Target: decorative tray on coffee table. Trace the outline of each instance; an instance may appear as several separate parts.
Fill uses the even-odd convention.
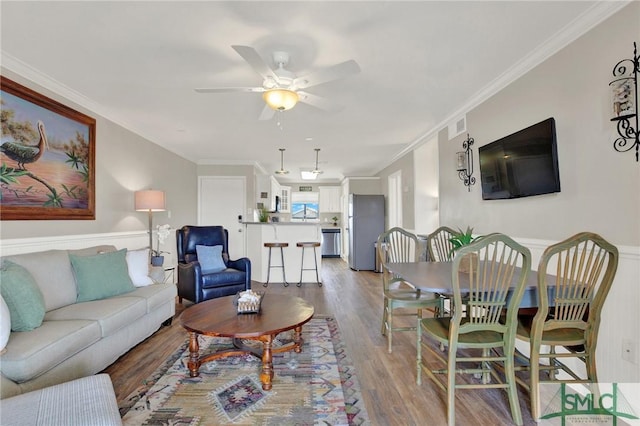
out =
[[[237,314],[252,314],[259,313],[261,308],[261,303],[264,296],[264,292],[256,292],[252,290],[248,290],[237,293],[234,297],[233,302],[237,309]]]

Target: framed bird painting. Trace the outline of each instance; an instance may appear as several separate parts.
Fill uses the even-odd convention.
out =
[[[95,119],[90,117],[0,75],[1,115],[0,165],[0,220],[95,220]]]

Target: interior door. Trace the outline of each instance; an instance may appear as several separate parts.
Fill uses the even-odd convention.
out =
[[[229,234],[229,255],[231,259],[237,259],[246,255],[245,247],[244,226],[240,223],[238,218],[246,212],[246,179],[242,176],[200,176],[198,190],[198,224],[201,226],[220,225],[227,229]]]

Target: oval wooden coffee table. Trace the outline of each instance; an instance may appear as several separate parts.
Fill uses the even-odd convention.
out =
[[[189,357],[188,366],[191,378],[199,375],[199,369],[202,364],[224,357],[250,353],[262,359],[262,370],[260,377],[263,389],[269,391],[272,387],[273,369],[272,354],[293,350],[299,354],[303,341],[301,334],[302,326],[313,317],[314,307],[306,301],[298,297],[283,295],[271,295],[267,293],[262,301],[260,314],[237,314],[237,309],[233,302],[234,296],[223,297],[202,302],[185,309],[180,317],[182,325],[189,333]],[[198,335],[216,336],[232,338],[235,347],[209,354],[200,354]],[[272,347],[273,340],[279,333],[294,329],[293,343],[276,348]],[[251,347],[241,343],[244,339],[262,341],[262,347]]]

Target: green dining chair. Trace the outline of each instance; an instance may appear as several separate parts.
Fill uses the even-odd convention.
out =
[[[505,235],[496,233],[488,235],[479,240],[457,250],[452,264],[453,316],[419,319],[418,323],[417,382],[420,386],[422,371],[447,393],[446,406],[448,425],[455,426],[455,393],[456,389],[503,388],[507,391],[513,422],[522,426],[522,417],[518,399],[514,365],[515,335],[517,324],[517,313],[531,267],[531,255],[529,250]],[[430,369],[421,355],[425,349],[447,365],[444,369]],[[447,357],[422,338],[422,334],[449,349]],[[460,272],[460,264],[467,256],[471,257],[469,271]],[[481,379],[471,379],[463,382],[456,377],[464,374],[472,374]],[[499,376],[492,364],[500,364],[505,378]],[[455,307],[463,304],[463,296],[467,309],[466,314]],[[446,375],[446,382],[439,380],[437,374]]]
[[[451,239],[454,235],[456,231],[451,228],[445,226],[441,226],[427,236],[427,241],[428,259],[431,261],[451,261],[453,257],[453,253],[454,246],[451,241]]]
[[[454,245],[451,240],[456,233],[452,228],[445,226],[441,226],[427,236],[426,242],[427,246],[428,260],[433,262],[450,261],[453,259],[454,253]],[[441,295],[443,308],[441,314],[446,316],[450,310],[450,304],[449,295]]]
[[[383,294],[383,311],[381,333],[387,337],[388,352],[392,354],[392,337],[394,331],[416,331],[416,326],[397,326],[393,324],[394,316],[415,316],[422,318],[424,309],[431,309],[437,316],[442,310],[442,301],[436,294],[421,291],[412,286],[401,278],[392,274],[386,266],[387,263],[416,262],[419,257],[419,245],[417,236],[399,227],[395,227],[379,235],[377,242],[377,253],[382,272]],[[403,311],[395,311],[402,307]]]
[[[523,369],[530,369],[530,384],[519,380],[530,392],[532,417],[536,420],[540,418],[540,383],[597,383],[596,362],[596,349],[602,308],[616,273],[618,262],[618,250],[599,235],[587,232],[582,232],[549,247],[544,251],[538,266],[538,308],[534,317],[520,315],[516,338],[530,344],[529,360],[524,354],[518,353],[517,358],[524,359],[526,365]],[[568,359],[579,359],[586,368],[586,376],[578,372],[567,363]]]

